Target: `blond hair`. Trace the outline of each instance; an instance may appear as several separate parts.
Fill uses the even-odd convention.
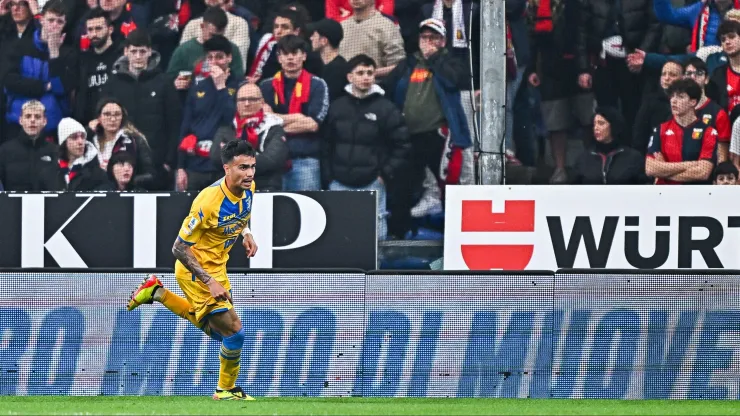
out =
[[[726,13],[725,16],[725,20],[732,20],[740,22],[740,9],[732,9]]]
[[[45,108],[44,104],[37,100],[30,100],[23,104],[21,112],[21,116],[23,114],[27,111],[39,111],[45,114]]]

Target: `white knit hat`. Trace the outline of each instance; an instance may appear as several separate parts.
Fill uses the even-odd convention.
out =
[[[72,135],[78,133],[83,133],[87,139],[87,133],[83,125],[74,119],[68,117],[61,120],[58,126],[58,133],[57,131],[58,141],[60,146]]]

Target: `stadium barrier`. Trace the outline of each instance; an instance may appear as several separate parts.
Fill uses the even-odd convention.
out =
[[[359,271],[319,271],[239,270],[231,272],[234,302],[246,332],[238,384],[254,396],[365,396],[680,399],[737,399],[739,394],[740,272],[575,270],[518,272],[366,273]],[[146,271],[120,270],[0,269],[0,395],[209,395],[218,376],[218,343],[156,303],[127,313],[124,300]],[[159,269],[165,285],[179,292],[172,274]]]

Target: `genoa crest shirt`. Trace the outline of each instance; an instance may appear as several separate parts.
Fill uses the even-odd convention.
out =
[[[731,136],[731,129],[730,120],[727,112],[717,103],[711,100],[707,100],[707,102],[701,107],[696,110],[697,117],[705,124],[714,128],[717,132],[717,142],[729,143]]]
[[[675,162],[708,160],[713,161],[717,138],[717,132],[713,127],[709,126],[698,120],[688,126],[683,127],[677,123],[674,118],[669,121],[661,124],[659,128],[655,129],[648,147],[648,157],[654,157],[658,153],[662,154],[666,162]],[[678,184],[683,183],[664,179],[658,179],[657,184]]]
[[[250,190],[246,190],[241,197],[234,196],[226,186],[224,177],[217,182],[201,191],[192,203],[190,213],[185,219],[179,232],[178,239],[191,246],[191,250],[199,263],[210,276],[225,275],[229,253],[242,231],[247,225],[250,219],[255,186],[254,180]],[[187,268],[178,260],[175,267],[175,271],[178,276],[189,275]]]

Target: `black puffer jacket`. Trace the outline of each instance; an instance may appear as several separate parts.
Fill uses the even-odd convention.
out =
[[[633,148],[637,150],[642,154],[646,154],[648,145],[654,129],[672,118],[670,103],[668,98],[665,93],[661,91],[650,95],[642,104],[637,114],[633,128],[631,144]]]
[[[255,181],[257,191],[281,191],[283,174],[286,170],[286,164],[289,159],[289,150],[285,138],[285,133],[282,126],[282,120],[271,114],[265,114],[262,124],[257,129],[259,136],[259,144],[257,149]],[[236,138],[236,132],[234,126],[224,126],[217,129],[210,152],[210,160],[221,170],[221,149],[223,144]],[[239,138],[246,139],[244,131]]]
[[[645,173],[645,161],[644,156],[634,149],[620,145],[616,145],[612,148],[605,148],[601,146],[593,146],[585,151],[579,158],[575,166],[575,174],[572,180],[574,184],[601,185],[606,184],[625,185],[648,184],[648,179]]]
[[[182,106],[177,91],[174,87],[174,79],[158,69],[159,54],[155,52],[150,59],[148,68],[141,73],[137,78],[128,71],[128,60],[125,56],[119,59],[114,66],[114,71],[102,91],[102,97],[114,97],[125,107],[129,120],[142,132],[151,148],[154,165],[158,168],[165,163],[172,167],[176,165],[177,147],[180,139],[179,135],[182,116]]]
[[[29,136],[22,132],[16,139],[7,142],[0,146],[0,180],[5,191],[28,191],[32,192],[45,191],[59,191],[58,175],[59,169],[58,162],[58,146],[53,142],[41,137],[32,140]]]
[[[322,181],[325,185],[334,180],[348,186],[364,187],[368,185],[381,176],[386,183],[392,181],[397,173],[405,166],[410,155],[411,147],[403,116],[394,103],[384,97],[384,91],[375,84],[368,95],[363,100],[351,95],[351,88],[347,87],[348,95],[340,98],[332,103],[322,128]]]
[[[107,183],[107,177],[106,173],[100,166],[97,150],[92,142],[87,142],[86,147],[85,154],[74,162],[68,169],[75,174],[69,174],[69,172],[61,167],[62,162],[60,159],[59,182],[59,189],[67,191],[85,191],[104,190]]]
[[[620,0],[621,6],[621,13],[617,13],[617,20],[621,29],[624,45],[628,53],[636,48],[650,53],[657,48],[662,34],[662,28],[654,14],[652,0]],[[612,7],[616,0],[589,0],[582,1],[581,26],[577,29],[579,33],[577,45],[577,53],[579,69],[582,73],[591,71],[591,58],[598,56],[602,48],[602,42],[606,38],[613,22]]]

